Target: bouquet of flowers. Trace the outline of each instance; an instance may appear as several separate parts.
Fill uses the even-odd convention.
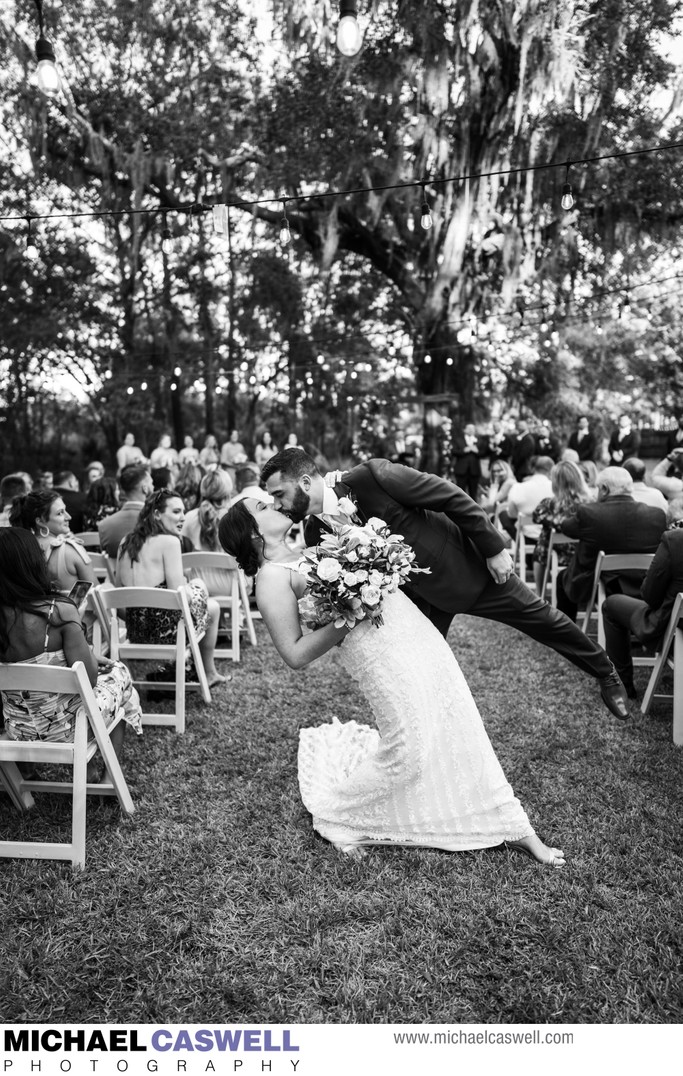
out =
[[[337,628],[346,625],[351,628],[359,621],[369,618],[378,628],[382,623],[383,594],[393,592],[413,573],[431,571],[415,565],[415,553],[403,540],[403,535],[392,534],[384,520],[374,517],[363,526],[351,523],[336,525],[333,533],[323,535],[318,546],[306,549],[303,555],[307,563],[300,568],[307,577],[307,589],[299,607],[302,621],[306,626],[316,629],[333,621]]]

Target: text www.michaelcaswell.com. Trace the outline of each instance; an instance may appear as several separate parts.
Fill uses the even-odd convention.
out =
[[[467,1031],[460,1028],[452,1031],[418,1032],[393,1032],[394,1044],[445,1045],[484,1045],[488,1044],[507,1045],[515,1044],[522,1045],[573,1045],[574,1037],[572,1032],[554,1032],[537,1029],[526,1031]]]

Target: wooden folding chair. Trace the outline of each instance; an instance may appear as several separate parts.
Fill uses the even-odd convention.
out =
[[[144,712],[142,725],[171,727],[181,734],[185,731],[185,689],[200,689],[205,702],[211,702],[211,695],[199,648],[199,638],[191,617],[185,587],[176,590],[148,587],[100,587],[95,588],[100,610],[96,632],[95,646],[98,646],[98,635],[103,617],[107,623],[111,659],[128,663],[133,660],[169,661],[175,662],[175,683],[170,682],[134,679],[137,689],[148,688],[156,691],[175,690],[174,712]],[[119,614],[128,609],[141,607],[164,610],[175,610],[180,613],[175,642],[164,644],[130,642],[124,632]],[[187,645],[193,658],[198,677],[198,681],[186,681],[185,661]]]
[[[549,582],[551,586],[551,593],[550,604],[557,607],[557,580],[565,567],[559,564],[558,548],[572,546],[577,544],[577,539],[572,538],[559,531],[552,530],[550,534],[547,557],[543,579],[541,596],[545,598]]]
[[[606,597],[605,584],[602,576],[608,572],[619,572],[639,570],[645,572],[649,568],[655,553],[607,554],[600,550],[597,557],[591,594],[585,609],[582,629],[584,633],[589,634],[591,616],[597,617],[597,643],[604,648],[605,642],[604,628],[602,618],[602,605]],[[649,659],[634,659],[634,662],[643,663]]]
[[[72,795],[71,839],[67,842],[40,842],[24,840],[0,840],[0,856],[9,857],[70,860],[74,867],[83,867],[85,863],[86,801],[87,794],[116,795],[125,814],[134,814],[134,805],[119,762],[110,739],[110,732],[123,717],[117,716],[108,729],[98,705],[83,662],[78,661],[70,668],[19,663],[2,665],[0,669],[0,684],[3,690],[11,691],[60,693],[80,695],[83,703],[76,715],[73,743],[10,740],[5,733],[0,733],[0,780],[16,806],[25,811],[34,805],[32,793],[39,791]],[[71,781],[61,781],[24,778],[17,762],[69,765],[72,770]],[[108,780],[101,783],[87,784],[87,765],[98,749],[106,765]],[[95,738],[88,741],[89,729]]]
[[[645,715],[649,712],[654,700],[667,698],[673,700],[673,742],[678,746],[683,746],[683,593],[678,593],[676,597],[668,625],[659,650],[654,659],[654,666],[641,705],[641,712]],[[667,668],[673,670],[673,694],[656,693],[662,676]]]
[[[533,550],[537,540],[536,535],[539,529],[539,525],[535,524],[531,515],[520,515],[516,521],[516,534],[513,552],[513,567],[523,582],[527,583],[527,554]],[[535,590],[535,584],[532,577],[530,585]]]
[[[213,574],[217,569],[225,573],[225,594],[211,594],[218,603],[222,611],[229,611],[231,645],[227,648],[215,649],[215,657],[220,658],[229,658],[236,662],[240,661],[240,632],[246,629],[251,646],[257,646],[257,640],[253,622],[253,615],[250,608],[245,576],[234,558],[227,553],[199,551],[182,554],[183,570],[189,579],[196,578],[203,579],[203,571],[210,570]],[[243,617],[243,627],[240,610]]]
[[[83,544],[86,550],[100,551],[101,547],[101,540],[98,531],[92,532],[81,532],[73,535],[77,540]]]

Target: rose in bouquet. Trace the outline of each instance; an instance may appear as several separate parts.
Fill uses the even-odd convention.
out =
[[[306,593],[300,603],[300,615],[305,626],[316,628],[333,621],[338,628],[346,625],[351,629],[359,620],[370,619],[378,628],[382,623],[382,610],[384,594],[393,592],[413,573],[430,571],[415,564],[415,554],[402,535],[393,534],[385,521],[373,516],[366,525],[348,524],[336,525],[333,533],[325,534],[318,545],[304,550],[305,564],[301,567],[307,579]]]

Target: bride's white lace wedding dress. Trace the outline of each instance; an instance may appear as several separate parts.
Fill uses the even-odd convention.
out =
[[[383,626],[378,628],[366,621],[353,628],[337,652],[348,675],[359,683],[378,728],[333,719],[329,724],[301,730],[298,757],[298,776],[303,802],[313,818],[314,828],[325,838],[346,850],[358,844],[394,843],[454,850],[479,849],[526,837],[534,832],[496,757],[467,684],[450,647],[426,617],[401,591],[385,597]]]

